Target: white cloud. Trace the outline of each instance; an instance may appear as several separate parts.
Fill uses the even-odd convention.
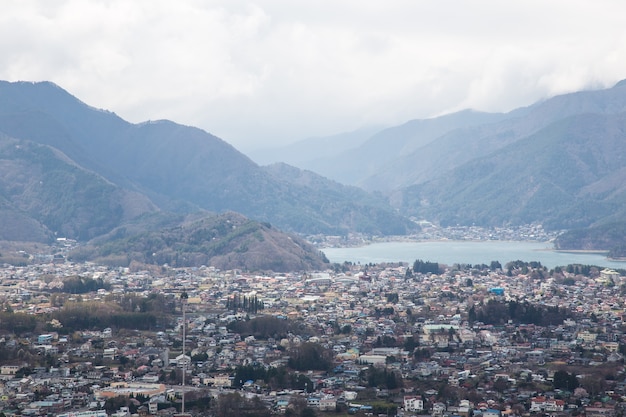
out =
[[[439,1],[417,0],[376,1],[372,0],[319,1],[169,0],[115,0],[87,1],[5,0],[0,18],[0,78],[10,80],[51,80],[89,104],[110,110],[133,122],[162,118],[202,127],[242,149],[310,136],[336,133],[366,124],[401,123],[412,118],[427,117],[467,107],[491,111],[506,111],[555,94],[586,88],[608,86],[626,76],[626,29],[622,21],[626,6],[621,0],[513,0]]]

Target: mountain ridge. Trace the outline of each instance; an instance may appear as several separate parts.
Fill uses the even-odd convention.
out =
[[[398,214],[380,198],[375,207],[367,207],[386,219],[386,223],[360,228],[358,223],[348,227],[333,213],[308,211],[306,219],[297,213],[306,212],[312,198],[323,190],[307,189],[305,193],[292,183],[270,175],[230,144],[200,129],[166,121],[130,124],[111,112],[94,109],[52,83],[16,83],[0,82],[0,130],[13,137],[30,140],[57,148],[78,164],[127,189],[145,194],[162,209],[189,211],[201,209],[217,212],[233,210],[260,221],[268,221],[284,230],[300,233],[318,233],[343,234],[353,231],[386,235],[388,230],[408,232],[415,229],[415,225]],[[357,217],[363,217],[349,200],[335,194],[336,203],[348,208],[349,213]]]
[[[382,129],[363,142],[363,131],[352,138],[360,145],[352,149],[345,143],[328,152],[324,150],[315,153],[316,169],[307,170],[281,163],[261,167],[225,141],[199,129],[165,120],[131,124],[111,112],[92,108],[52,83],[0,83],[0,131],[8,138],[25,141],[33,152],[19,163],[6,144],[1,168],[7,174],[0,198],[0,207],[6,219],[23,220],[29,235],[43,240],[62,232],[87,240],[116,230],[134,214],[173,210],[181,215],[201,211],[219,214],[235,210],[252,220],[294,233],[343,235],[354,232],[374,235],[407,234],[419,229],[407,216],[448,224],[504,226],[538,222],[550,229],[579,229],[626,221],[626,167],[619,157],[626,152],[626,81],[607,89],[582,91],[558,96],[504,114],[463,111],[428,120],[411,120],[401,125]],[[101,224],[77,226],[89,216],[80,212],[74,229],[68,220],[55,218],[73,211],[55,208],[56,217],[29,217],[51,199],[44,193],[37,195],[36,179],[42,182],[42,150],[58,150],[43,158],[56,169],[47,172],[47,180],[56,180],[53,189],[64,197],[63,181],[75,188],[76,194],[66,200],[73,210],[90,188],[77,186],[89,178],[103,209],[94,218]],[[344,184],[335,177],[318,175],[327,168],[343,174],[349,184],[358,184],[361,188]],[[32,184],[23,179],[33,175]]]

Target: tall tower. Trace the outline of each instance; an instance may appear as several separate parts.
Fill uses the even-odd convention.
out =
[[[188,294],[184,291],[180,295],[181,300],[182,318],[182,353],[181,357],[183,361],[182,368],[182,394],[181,413],[175,414],[174,417],[191,417],[191,414],[185,412],[185,382],[187,366],[186,353],[186,306],[188,298]]]

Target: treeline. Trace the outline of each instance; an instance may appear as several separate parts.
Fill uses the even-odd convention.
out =
[[[438,274],[440,273],[439,264],[436,262],[423,261],[419,259],[414,261],[412,269],[414,273],[420,273],[424,274],[429,273]]]
[[[242,297],[238,294],[234,294],[233,298],[228,298],[226,305],[226,308],[234,313],[241,310],[247,313],[253,314],[257,314],[259,310],[264,310],[264,303],[258,299],[256,295],[249,297],[244,296]]]
[[[284,367],[270,367],[266,369],[265,367],[248,365],[249,366],[238,366],[235,370],[233,385],[237,388],[241,388],[247,381],[261,381],[270,386],[272,390],[290,389],[305,390],[312,393],[314,387],[312,381],[305,375],[301,373],[291,373]]]
[[[24,333],[29,333],[34,331],[38,323],[36,316],[25,313],[0,312],[0,331],[3,333],[14,333],[18,335]]]
[[[397,375],[393,370],[389,370],[386,368],[379,368],[371,365],[370,367],[363,371],[362,377],[367,383],[368,387],[385,389],[384,388],[391,390],[403,387],[402,377]]]
[[[518,324],[533,324],[542,326],[555,325],[562,323],[564,319],[573,318],[573,313],[565,308],[560,308],[556,306],[535,305],[526,301],[522,303],[513,300],[507,301],[499,301],[491,298],[486,304],[478,304],[471,307],[468,313],[468,320],[472,323],[478,321],[486,324],[499,325],[507,323],[511,321]]]
[[[565,268],[565,272],[572,274],[586,276],[584,277],[589,277],[593,275],[599,275],[600,267],[589,265],[572,264],[568,264]],[[555,273],[560,273],[564,270],[560,267],[556,267],[554,270]]]
[[[174,314],[176,311],[176,300],[174,296],[167,297],[163,294],[151,293],[147,297],[134,294],[115,295],[110,295],[105,298],[105,301],[110,302],[114,302],[120,306],[124,312],[152,313],[158,316],[166,314]]]
[[[460,271],[469,271],[473,270],[482,271],[495,271],[503,268],[499,261],[491,261],[489,265],[483,263],[481,264],[476,264],[454,263],[452,269]]]
[[[227,328],[232,331],[246,336],[251,335],[258,339],[262,339],[265,340],[271,337],[277,339],[286,337],[289,332],[296,333],[300,330],[293,321],[278,318],[271,316],[260,316],[252,319],[232,322],[227,325]]]
[[[154,329],[157,324],[157,317],[154,313],[126,312],[122,311],[119,306],[100,303],[82,302],[84,303],[71,303],[67,304],[61,309],[52,314],[51,318],[56,319],[64,326],[58,330],[62,333],[69,333],[76,331],[87,329],[102,329],[108,327],[142,330],[147,330]]]
[[[223,394],[219,396],[215,407],[212,407],[212,415],[219,417],[270,417],[272,414],[271,410],[261,400],[258,396],[254,396],[250,399],[243,396],[237,392],[233,393]]]
[[[63,292],[70,294],[85,294],[89,292],[94,292],[100,289],[109,289],[112,287],[108,284],[106,284],[102,278],[95,279],[88,277],[73,276],[63,279],[63,289],[59,289],[58,291]],[[54,292],[54,289],[50,290]]]
[[[87,329],[102,329],[108,327],[144,330],[154,329],[159,322],[160,317],[153,313],[131,312],[125,312],[116,305],[110,305],[102,303],[75,302],[66,304],[63,308],[49,315],[36,316],[24,313],[0,312],[0,333],[12,333],[18,335],[33,333],[37,330],[41,331],[48,328],[49,322],[53,319],[59,320],[62,327],[53,329],[64,334]]]
[[[329,370],[332,366],[332,360],[333,356],[331,352],[320,345],[316,343],[305,342],[290,350],[289,354],[288,367],[300,371],[316,370],[325,371]]]

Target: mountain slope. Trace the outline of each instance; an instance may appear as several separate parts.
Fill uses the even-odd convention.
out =
[[[106,232],[117,226],[120,222],[157,208],[147,199],[136,193],[130,192],[112,184],[101,177],[78,166],[63,154],[51,147],[24,140],[13,139],[6,136],[0,136],[0,203],[1,217],[0,240],[22,240],[46,242],[56,236],[87,240]]]
[[[367,230],[372,233],[385,234],[410,231],[413,226],[379,199],[376,205],[366,207],[368,213],[389,218],[389,222],[379,227],[353,225],[357,229],[349,229],[335,224],[336,216],[333,211],[327,212],[324,207],[339,206],[358,217],[363,217],[355,211],[364,209],[353,205],[351,200],[338,194],[330,201],[324,191],[309,187],[304,189],[284,179],[267,173],[244,155],[222,140],[201,130],[165,121],[131,124],[112,113],[91,108],[52,83],[14,83],[0,82],[0,131],[17,138],[25,139],[55,147],[85,169],[98,174],[114,184],[146,195],[162,209],[190,212],[199,208],[217,212],[232,210],[261,221],[268,221],[284,230],[306,233],[344,234],[352,230]],[[311,200],[323,203],[320,210],[313,211],[309,207]],[[393,229],[385,229],[389,224]]]
[[[626,158],[626,112],[615,115],[588,114],[572,116],[556,122],[526,138],[462,165],[434,180],[404,189],[400,194],[400,208],[410,214],[438,220],[445,224],[505,225],[538,222],[551,229],[567,229],[585,227],[595,223],[626,218]]]
[[[583,229],[576,229],[568,231],[558,236],[555,242],[555,248],[559,250],[604,250],[608,251],[608,257],[626,259],[626,220],[619,222],[612,222],[593,226]]]
[[[70,254],[71,259],[77,261],[91,259],[100,263],[126,266],[132,263],[159,265],[167,264],[174,267],[184,267],[210,265],[220,269],[241,269],[249,271],[271,271],[278,272],[316,270],[322,270],[328,266],[328,262],[322,253],[298,237],[288,235],[275,230],[269,225],[252,221],[239,214],[231,212],[215,216],[197,214],[185,217],[179,216],[159,217],[156,222],[160,225],[156,229],[137,232],[137,227],[121,227],[90,245],[79,248]]]
[[[533,134],[559,120],[572,116],[590,113],[597,114],[616,114],[626,111],[626,84],[620,83],[610,89],[577,92],[554,97],[526,108],[521,108],[500,116],[500,120],[492,121],[471,126],[457,126],[427,143],[416,143],[415,149],[391,160],[368,177],[360,181],[359,185],[368,190],[377,190],[389,192],[396,188],[400,188],[418,184],[434,179],[448,171],[474,159],[485,156],[497,150]],[[385,159],[385,155],[396,152],[390,149],[385,153],[384,147],[380,147],[380,158]],[[393,149],[393,143],[389,141],[389,146]]]
[[[455,129],[495,122],[502,119],[505,115],[478,112],[469,110],[463,111],[431,119],[417,119],[409,121],[401,125],[384,129],[371,136],[367,141],[355,148],[347,150],[334,157],[323,159],[319,158],[309,165],[296,165],[305,168],[310,169],[324,176],[346,184],[356,185],[369,190],[385,190],[395,188],[395,183],[404,183],[395,180],[382,186],[376,185],[376,174],[386,167],[394,165],[398,159],[409,153],[430,143],[439,137]]]
[[[388,234],[399,235],[406,234],[406,231],[415,229],[417,225],[406,218],[398,219],[398,215],[385,209],[386,205],[381,198],[366,192],[358,187],[346,186],[325,178],[311,171],[301,170],[283,163],[278,163],[262,168],[270,175],[278,179],[283,179],[301,193],[296,198],[305,203],[304,212],[298,213],[298,217],[305,213],[305,218],[315,218],[322,211],[330,221],[327,225],[327,231],[337,227],[344,230],[351,230],[368,234],[380,235],[380,231],[385,230]]]

